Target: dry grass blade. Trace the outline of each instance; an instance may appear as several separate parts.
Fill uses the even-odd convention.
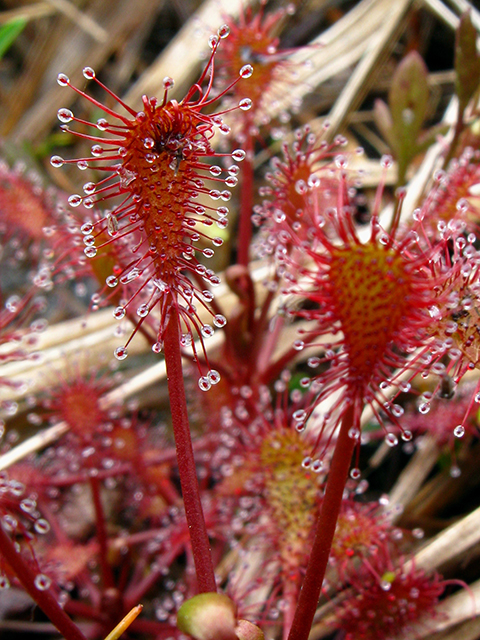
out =
[[[57,11],[49,2],[38,2],[38,3],[0,12],[0,25],[15,20],[20,19],[31,20],[51,15]]]
[[[389,493],[389,512],[395,514],[395,506],[400,505],[404,508],[417,494],[420,488],[438,460],[439,450],[434,438],[430,436],[422,438],[422,442],[415,454],[399,476],[395,485]],[[395,519],[398,519],[401,515],[400,511]]]
[[[276,116],[281,112],[290,109],[292,105],[302,100],[317,87],[331,78],[341,78],[345,81],[349,71],[376,42],[390,20],[392,9],[391,3],[385,0],[363,0],[331,27],[312,41],[308,47],[303,48],[289,58],[292,66],[298,70],[295,83],[288,91],[283,91],[281,96],[276,96],[270,116]],[[406,2],[402,0],[398,5],[403,9]],[[397,16],[396,8],[392,15]]]
[[[76,25],[68,27],[57,25],[53,28],[49,35],[57,40],[55,51],[48,59],[48,66],[40,71],[39,77],[42,82],[38,89],[36,102],[22,114],[10,133],[11,140],[17,143],[26,140],[37,142],[43,139],[54,123],[59,105],[69,106],[75,98],[74,92],[65,92],[57,85],[55,78],[60,71],[66,73],[73,81],[83,84],[84,80],[80,70],[87,64],[95,68],[101,68],[110,55],[123,46],[124,41],[134,32],[143,19],[143,13],[149,13],[151,6],[151,0],[139,0],[135,3],[125,0],[121,0],[113,4],[108,0],[97,0],[90,5],[89,15],[107,32],[108,38],[103,42],[97,42]],[[157,0],[157,4],[161,4],[164,0]]]
[[[81,11],[74,5],[66,0],[48,0],[48,3],[55,7],[58,11],[62,13],[87,33],[89,34],[99,42],[104,42],[107,40],[108,34],[106,30],[99,25],[96,21],[86,14]]]
[[[208,29],[215,33],[217,28],[223,23],[226,14],[236,18],[242,7],[246,8],[253,0],[231,0],[225,8],[216,0],[207,0],[183,27],[180,31],[152,65],[142,75],[123,98],[129,104],[138,102],[143,94],[152,95],[160,95],[163,91],[163,79],[167,76],[172,76],[175,81],[175,87],[171,92],[171,96],[181,96],[197,73],[200,62],[205,57]]]
[[[460,557],[467,551],[480,544],[480,508],[477,509],[440,533],[426,544],[415,556],[415,563],[417,567],[429,571],[434,571],[454,559]]]
[[[382,26],[371,39],[364,55],[347,83],[329,115],[330,128],[328,130],[328,136],[330,140],[346,123],[349,113],[357,108],[375,80],[377,74],[386,58],[392,50],[399,35],[403,28],[406,16],[411,4],[411,0],[402,0],[394,4]]]

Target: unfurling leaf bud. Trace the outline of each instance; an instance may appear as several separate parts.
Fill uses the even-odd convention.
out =
[[[177,627],[183,632],[192,636],[197,640],[238,640],[235,631],[236,626],[235,605],[229,597],[223,594],[211,592],[196,595],[185,602],[181,607],[177,616]]]

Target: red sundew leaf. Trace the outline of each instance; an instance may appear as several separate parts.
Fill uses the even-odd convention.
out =
[[[472,22],[469,11],[466,11],[461,17],[458,29],[456,33],[455,54],[455,70],[456,74],[455,89],[457,95],[459,99],[459,111],[462,115],[470,99],[480,83],[480,55],[478,54],[476,46],[477,32]]]

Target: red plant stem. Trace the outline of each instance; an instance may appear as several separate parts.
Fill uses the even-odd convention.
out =
[[[113,588],[115,585],[112,569],[108,561],[108,541],[103,506],[101,501],[100,488],[100,483],[97,477],[91,477],[90,482],[95,512],[97,538],[100,548],[100,563],[102,574],[104,588]]]
[[[180,481],[196,572],[199,593],[208,592],[216,592],[216,584],[209,540],[200,496],[188,418],[182,366],[179,327],[179,315],[173,302],[170,306],[170,317],[167,323],[164,336],[164,350],[173,429],[176,449]]]
[[[349,469],[356,441],[349,437],[349,431],[353,424],[356,403],[352,403],[348,408],[342,421],[329,472],[324,496],[316,526],[316,532],[303,583],[289,635],[289,640],[308,640],[319,598],[335,531]]]
[[[13,541],[0,525],[0,553],[14,572],[25,590],[39,606],[52,623],[67,640],[86,640],[84,635],[62,609],[49,589],[43,590],[39,590],[35,585],[35,578],[38,572],[32,567],[28,563],[15,549]]]
[[[249,120],[247,120],[246,127],[246,140],[244,147],[246,154],[242,167],[242,174],[240,204],[239,227],[238,237],[237,260],[238,264],[248,267],[249,263],[249,252],[252,233],[252,224],[251,220],[253,204],[253,140],[248,131],[249,127]]]

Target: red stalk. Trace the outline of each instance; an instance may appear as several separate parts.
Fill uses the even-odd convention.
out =
[[[67,640],[86,640],[84,635],[62,609],[49,589],[43,590],[39,590],[35,585],[35,578],[38,572],[35,571],[15,549],[13,542],[4,530],[0,525],[0,552],[16,575],[25,590],[39,606],[52,623]]]
[[[316,532],[303,583],[288,640],[308,640],[315,612],[317,608],[340,509],[351,460],[356,441],[349,437],[349,431],[353,424],[356,403],[352,403],[345,414],[340,429],[328,476],[324,498],[316,525]]]
[[[101,500],[100,489],[100,483],[97,477],[90,477],[90,484],[94,505],[96,520],[96,527],[97,537],[100,547],[100,566],[101,566],[104,589],[115,587],[115,581],[113,575],[112,569],[108,561],[108,539],[103,507]]]
[[[252,136],[248,133],[249,123],[248,119],[245,128],[247,132],[244,148],[246,154],[242,169],[242,174],[240,204],[239,229],[238,236],[237,263],[244,266],[248,267],[249,263],[249,252],[252,233],[252,224],[251,220],[253,204],[253,141]]]
[[[195,566],[199,593],[208,592],[216,592],[216,584],[209,540],[201,502],[189,425],[186,402],[181,355],[178,313],[174,304],[170,304],[170,317],[167,323],[164,336],[164,350],[173,429],[176,449],[178,466],[183,499]]]

